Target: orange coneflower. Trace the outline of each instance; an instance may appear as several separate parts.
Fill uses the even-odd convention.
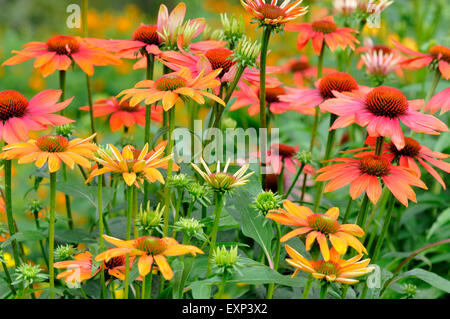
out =
[[[46,135],[41,137],[36,140],[31,139],[27,142],[11,144],[3,147],[3,151],[0,155],[0,158],[9,160],[17,158],[19,164],[34,162],[37,167],[41,167],[48,162],[49,169],[50,173],[54,173],[60,169],[62,160],[69,168],[73,169],[76,164],[86,168],[91,168],[89,159],[93,159],[97,146],[89,141],[94,138],[95,134],[85,139],[77,138],[69,141],[66,137],[58,135]]]
[[[339,215],[339,208],[335,207],[331,208],[325,214],[314,213],[307,207],[303,206],[299,206],[288,200],[284,200],[283,205],[284,209],[270,210],[266,217],[284,225],[296,226],[300,227],[288,233],[282,237],[280,241],[284,242],[296,236],[307,234],[305,246],[308,252],[311,248],[313,243],[317,240],[323,257],[327,262],[330,257],[330,253],[327,241],[327,237],[335,249],[341,254],[345,254],[348,246],[352,247],[360,254],[367,253],[365,248],[355,236],[360,237],[364,235],[364,231],[357,225],[351,224],[346,224],[340,225],[337,219]]]
[[[167,111],[176,105],[184,106],[182,97],[191,98],[201,105],[205,103],[204,97],[210,98],[224,106],[226,105],[218,96],[202,90],[209,89],[213,89],[221,84],[216,78],[222,70],[218,69],[205,76],[203,71],[194,79],[191,73],[186,67],[179,71],[165,75],[155,81],[149,80],[145,80],[137,83],[133,89],[128,89],[121,92],[118,96],[124,95],[122,101],[130,99],[130,105],[133,106],[144,100],[145,104],[152,104],[161,100],[164,111]]]
[[[74,260],[62,261],[54,263],[54,268],[61,269],[67,269],[67,270],[57,275],[57,279],[63,279],[67,282],[80,282],[92,278],[102,270],[105,272],[105,279],[108,280],[114,277],[120,280],[124,280],[125,276],[124,272],[125,268],[125,256],[118,256],[111,258],[107,261],[104,261],[93,273],[93,261],[92,254],[87,251],[74,256]],[[134,257],[130,257],[130,269],[134,259]]]
[[[42,75],[46,77],[58,70],[66,70],[72,65],[72,61],[76,63],[87,75],[92,76],[94,73],[94,66],[103,66],[111,64],[120,64],[120,59],[116,57],[104,49],[91,45],[82,38],[78,37],[63,35],[55,35],[46,42],[31,42],[24,45],[24,49],[20,51],[12,50],[16,55],[5,61],[2,65],[13,65],[21,63],[31,59],[35,57],[34,67],[39,69]]]
[[[290,4],[291,0],[287,0],[283,1],[280,5],[277,4],[278,0],[271,0],[270,3],[266,3],[266,0],[241,0],[242,6],[249,12],[258,20],[263,24],[270,25],[282,25],[299,17],[303,15],[307,12],[307,7],[299,7],[299,6],[303,0],[296,0]]]
[[[95,257],[95,261],[107,261],[114,257],[121,256],[128,254],[131,256],[139,256],[138,265],[139,274],[142,276],[146,276],[152,269],[153,262],[155,262],[165,279],[170,281],[173,276],[173,272],[165,257],[168,256],[177,256],[189,253],[195,256],[198,253],[203,254],[202,250],[192,245],[185,245],[179,244],[174,238],[159,238],[151,236],[143,236],[133,240],[124,241],[116,238],[105,235],[103,235],[106,241],[114,245],[119,248],[113,248],[101,253]]]
[[[354,199],[358,197],[365,191],[372,203],[376,203],[381,195],[381,185],[379,179],[383,181],[386,186],[392,193],[403,205],[408,206],[408,199],[416,202],[416,196],[411,186],[415,186],[427,189],[426,185],[421,181],[413,171],[402,167],[392,165],[390,159],[385,156],[379,156],[370,154],[357,159],[353,158],[339,158],[331,160],[339,163],[326,166],[318,170],[319,176],[317,176],[316,181],[330,181],[325,187],[324,192],[330,192],[350,184],[350,196]]]
[[[405,137],[405,147],[399,150],[393,143],[385,143],[384,148],[385,156],[391,161],[398,161],[399,166],[412,170],[419,178],[421,175],[421,171],[416,161],[442,185],[445,190],[446,186],[442,178],[430,164],[435,166],[448,173],[450,173],[450,163],[441,160],[450,158],[450,155],[439,152],[433,151],[427,147],[421,144],[413,138]],[[376,139],[374,138],[368,137],[365,142],[369,147],[353,150],[345,151],[348,152],[353,152],[361,150],[370,150],[355,154],[354,157],[362,157],[368,154],[373,154],[376,143]]]
[[[114,96],[107,99],[100,99],[96,101],[93,106],[93,113],[94,117],[101,117],[106,115],[110,115],[109,120],[111,131],[114,132],[120,129],[124,126],[128,128],[134,126],[136,123],[144,127],[145,125],[146,108],[140,105],[130,106],[128,101],[119,102]],[[162,107],[152,106],[151,119],[158,122],[162,122]],[[90,111],[90,106],[84,106],[79,109],[85,111]]]
[[[316,261],[312,260],[308,260],[290,246],[285,245],[286,251],[291,258],[287,258],[285,261],[297,269],[292,276],[295,277],[300,269],[305,272],[311,273],[314,278],[331,282],[339,282],[345,284],[354,284],[360,282],[353,278],[362,276],[371,272],[376,268],[372,267],[368,267],[371,259],[359,260],[363,257],[361,254],[347,260],[342,259],[337,251],[333,247],[330,252],[330,257],[329,261],[321,260]]]
[[[289,72],[293,74],[293,79],[296,87],[301,88],[305,87],[305,82],[308,82],[315,78],[317,74],[317,67],[310,64],[309,59],[306,55],[303,55],[298,58],[291,58],[281,66],[283,72]],[[335,69],[326,67],[322,67],[322,74],[325,76],[336,71]]]
[[[423,111],[429,111],[430,113],[434,113],[438,110],[440,109],[441,110],[440,114],[442,114],[450,110],[450,88],[448,88],[441,91],[431,98],[425,106]]]
[[[147,157],[148,149],[148,145],[147,143],[139,154],[135,154],[134,149],[131,145],[125,146],[121,153],[116,147],[111,144],[108,145],[112,155],[109,155],[105,150],[99,149],[97,153],[99,157],[95,157],[96,161],[103,166],[101,169],[95,168],[91,173],[86,182],[90,181],[96,176],[104,174],[109,172],[121,174],[126,184],[129,186],[135,185],[137,187],[144,182],[144,178],[152,183],[157,180],[163,184],[165,183],[163,176],[158,170],[158,168],[164,168],[172,157],[172,154],[166,157],[162,157],[165,147],[165,143],[161,143],[155,148],[155,152],[151,156]]]
[[[62,102],[58,102],[63,91],[57,90],[45,90],[39,93],[29,100],[19,92],[12,90],[0,91],[0,139],[4,139],[9,144],[27,140],[28,136],[29,130],[44,130],[48,126],[68,124],[75,121],[54,113],[62,110],[68,106],[73,99],[73,97]]]
[[[353,50],[355,50],[355,43],[359,43],[359,42],[352,33],[356,33],[357,31],[347,27],[339,28],[335,23],[333,17],[329,16],[321,20],[310,23],[290,23],[284,28],[289,31],[299,32],[297,42],[298,49],[301,50],[311,39],[312,41],[313,49],[315,54],[320,55],[324,42],[333,53],[339,45],[343,50],[348,46]]]

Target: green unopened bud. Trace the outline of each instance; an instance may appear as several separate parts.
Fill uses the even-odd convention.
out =
[[[212,193],[210,188],[200,184],[196,183],[192,183],[188,185],[187,189],[193,201],[199,201],[203,206],[207,206],[211,204],[209,197]]]
[[[261,49],[261,45],[258,41],[252,42],[243,37],[238,43],[234,51],[235,53],[233,60],[240,65],[244,67],[256,67],[256,62]]]
[[[34,199],[30,201],[28,205],[27,210],[28,211],[33,214],[37,214],[42,211],[44,207],[43,206],[41,201],[37,199]]]
[[[236,246],[231,247],[228,251],[225,246],[220,246],[222,247],[217,247],[215,251],[213,253],[213,261],[215,266],[225,272],[226,271],[231,271],[239,265],[238,260],[238,247]]]
[[[72,260],[76,252],[76,250],[72,245],[66,244],[68,245],[59,245],[54,251],[55,259],[59,261]]]
[[[311,164],[312,162],[312,156],[311,152],[302,150],[304,151],[302,151],[298,152],[295,156],[295,157],[300,163],[307,164]]]
[[[16,273],[15,280],[12,284],[24,283],[28,286],[35,282],[39,282],[42,281],[48,277],[46,274],[41,273],[41,269],[39,265],[33,265],[24,263],[22,264],[16,268]]]
[[[238,19],[233,15],[230,19],[226,13],[221,13],[221,20],[223,27],[223,33],[222,38],[229,43],[232,49],[244,35],[245,31],[245,25],[242,15]]]
[[[405,298],[410,299],[410,298],[414,298],[417,293],[417,286],[408,283],[403,286],[403,293],[405,297]]]
[[[282,196],[275,194],[271,191],[267,191],[259,194],[258,194],[254,200],[254,204],[251,206],[255,209],[261,214],[264,216],[271,210],[280,208],[281,206],[282,200]]]
[[[175,224],[175,229],[181,231],[186,235],[189,237],[196,235],[199,235],[203,233],[203,229],[204,225],[197,220],[193,218],[185,218],[181,217]]]
[[[147,233],[151,233],[153,229],[157,228],[161,224],[165,205],[161,207],[159,203],[154,211],[150,209],[150,203],[147,203],[146,209],[143,209],[141,204],[138,218],[136,223],[140,230]]]
[[[59,135],[69,138],[72,136],[73,130],[73,124],[71,123],[67,123],[69,124],[60,125],[55,127],[56,134]]]
[[[234,119],[227,117],[226,117],[221,120],[222,127],[225,129],[229,128],[232,129],[236,128],[237,124],[237,123]]]
[[[158,32],[163,42],[163,50],[173,50],[178,51],[178,47],[177,42],[179,36],[183,35],[183,48],[187,50],[189,46],[193,39],[195,34],[198,30],[202,23],[201,21],[197,21],[189,20],[182,25],[177,27],[174,32],[171,32],[166,28],[162,30],[162,34]]]
[[[167,182],[169,187],[171,188],[184,189],[188,187],[193,181],[193,179],[187,175],[185,174],[178,174],[168,178]]]

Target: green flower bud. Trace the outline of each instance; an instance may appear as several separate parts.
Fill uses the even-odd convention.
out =
[[[34,199],[30,201],[27,208],[27,211],[33,214],[37,214],[43,210],[44,208],[41,201],[37,199]]]
[[[71,245],[67,244],[68,245],[59,245],[54,251],[55,259],[59,261],[71,260],[75,254],[76,253],[76,249]]]
[[[237,123],[234,119],[227,117],[223,118],[222,117],[221,123],[223,128],[225,129],[229,128],[232,129],[236,128],[237,124]]]
[[[193,181],[193,179],[187,175],[185,174],[179,174],[171,177],[167,180],[168,186],[172,188],[180,189],[184,189],[188,187]]]
[[[414,298],[417,293],[417,286],[408,283],[403,286],[403,293],[405,297],[405,298],[409,299]]]
[[[39,282],[42,281],[48,277],[46,274],[41,273],[41,269],[39,265],[33,265],[24,263],[17,267],[16,270],[15,277],[15,281],[11,284],[17,284],[22,282],[26,284],[28,286],[35,282]]]
[[[203,206],[206,206],[211,205],[211,201],[210,201],[209,197],[212,193],[210,188],[200,184],[196,183],[190,183],[187,188],[188,192],[192,198],[193,201],[197,201],[201,202]]]
[[[71,123],[67,123],[69,124],[60,125],[55,127],[56,134],[59,135],[63,136],[69,139],[72,135],[73,131],[73,124]]]
[[[195,235],[200,235],[203,233],[203,229],[204,225],[197,220],[193,218],[185,218],[181,217],[175,224],[175,229],[181,231],[186,235],[189,237],[191,237]]]
[[[271,191],[266,191],[257,195],[254,199],[254,204],[251,206],[255,209],[262,215],[265,216],[270,210],[277,209],[281,207],[282,200],[282,196],[275,194]]]
[[[252,42],[243,37],[238,43],[234,51],[235,53],[233,61],[244,67],[256,67],[256,62],[259,54],[261,50],[261,45],[258,41]]]
[[[227,271],[231,271],[235,269],[239,265],[238,258],[239,260],[238,253],[238,247],[236,246],[231,247],[228,251],[225,246],[220,246],[222,247],[217,247],[215,251],[213,253],[213,262],[215,266],[216,267],[220,269],[224,272]]]
[[[312,156],[311,152],[302,150],[304,151],[302,151],[298,152],[295,156],[295,157],[300,163],[307,164],[311,164],[312,162]]]
[[[150,203],[148,203],[146,209],[143,209],[141,205],[138,218],[136,223],[140,230],[149,234],[156,228],[161,224],[163,218],[163,214],[165,207],[158,204],[155,210],[150,210]]]
[[[234,48],[237,42],[244,36],[245,30],[245,25],[242,15],[238,19],[233,15],[230,19],[226,13],[223,13],[220,15],[223,28],[222,39],[228,42],[230,46],[230,48]]]

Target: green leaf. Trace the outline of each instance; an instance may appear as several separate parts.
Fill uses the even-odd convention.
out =
[[[432,272],[427,271],[423,269],[417,268],[419,269],[414,269],[406,272],[400,275],[393,280],[391,284],[402,279],[410,277],[415,277],[429,284],[434,287],[443,291],[450,294],[450,281]]]
[[[254,211],[249,207],[248,202],[249,194],[246,192],[242,192],[240,196],[234,197],[235,205],[228,208],[229,212],[236,220],[240,221],[241,228],[244,235],[253,239],[260,245],[269,261],[269,265],[273,265],[271,247],[271,243],[274,237],[273,229],[270,223],[264,223],[265,218]]]
[[[427,240],[430,239],[433,234],[444,225],[450,221],[450,208],[448,208],[442,212],[433,224],[430,229],[427,235]]]
[[[41,231],[35,230],[28,230],[24,232],[18,232],[11,236],[5,241],[1,244],[1,247],[5,247],[6,245],[10,244],[11,241],[15,240],[20,242],[27,241],[39,241],[47,237],[45,233]]]

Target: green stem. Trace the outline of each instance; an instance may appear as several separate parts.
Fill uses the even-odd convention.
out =
[[[328,287],[328,284],[326,283],[322,285],[320,291],[320,299],[326,299]]]
[[[55,219],[56,197],[56,172],[52,172],[54,173],[50,173],[50,200],[49,223],[48,238],[49,260],[49,279],[50,299],[54,299],[55,294],[54,293],[54,266],[53,268],[54,260],[54,229]]]
[[[144,138],[144,144],[148,144],[150,146],[151,140],[150,142],[151,124],[151,109],[152,105],[148,104],[150,105],[146,105],[145,125]],[[145,53],[147,65],[146,72],[146,80],[153,80],[154,68],[154,55],[146,52],[148,51],[144,51]],[[144,183],[144,192],[143,205],[145,208],[148,202],[149,188],[150,184],[146,180]]]
[[[368,194],[365,194],[361,205],[360,210],[357,217],[357,225],[364,229],[364,226],[367,215],[367,212],[369,204],[369,199],[367,195]]]
[[[371,257],[371,263],[376,263],[377,260],[385,237],[388,231],[389,227],[395,202],[395,200],[392,194],[391,193],[388,199],[388,204],[386,216],[385,215],[383,227],[379,237],[378,237],[374,252]]]
[[[183,199],[184,195],[184,189],[182,188],[178,190],[177,199],[177,201],[175,209],[174,225],[175,225],[181,215],[180,211],[181,209]],[[177,231],[175,230],[174,229],[172,236],[174,238],[176,238]]]
[[[224,99],[225,105],[224,107],[219,107],[216,118],[215,118],[213,126],[215,128],[219,128],[220,122],[221,117],[224,111],[226,106],[230,99],[245,69],[245,67],[240,65],[233,80],[233,81],[230,86]]]
[[[216,243],[220,217],[224,202],[224,194],[222,193],[216,193],[215,209],[214,213],[215,217],[213,226],[210,237],[211,237],[210,242],[207,271],[206,276],[207,278],[211,274],[212,262],[213,255],[215,251],[216,247]]]
[[[99,176],[97,182],[97,203],[99,223],[99,237],[100,251],[104,251],[105,248],[103,235],[104,233],[103,210],[102,194],[103,182],[103,176]],[[105,280],[105,275],[103,270],[100,270],[101,295],[101,298],[106,298],[107,296]]]
[[[131,227],[133,200],[133,186],[128,186],[127,189],[127,213],[126,234],[126,240],[130,240],[131,236]],[[129,269],[130,263],[129,254],[126,254],[125,267],[125,271],[124,292],[124,299],[128,299],[129,287]]]
[[[301,299],[308,299],[309,292],[311,288],[311,283],[312,285],[313,278],[311,274],[309,274],[307,280],[303,293]]]
[[[353,204],[354,200],[350,197],[348,201],[342,222],[342,224],[345,224],[347,221],[349,217]]]
[[[60,70],[59,73],[59,85],[60,89],[62,92],[60,99],[60,101],[64,101],[65,100],[65,96],[66,78],[66,71],[64,70]],[[65,109],[61,110],[61,115],[63,115],[64,111],[64,110]]]
[[[336,134],[336,130],[332,129],[334,130],[329,130],[327,140],[325,155],[322,161],[323,165],[323,167],[329,164],[327,162],[331,157],[331,155],[335,139]],[[325,185],[324,182],[319,182],[314,203],[314,206],[313,211],[317,211],[323,196],[323,193]],[[333,114],[330,114],[330,121],[329,128],[331,128],[335,120],[337,119],[337,115]]]
[[[91,89],[90,76],[86,74],[86,82],[88,98],[89,110],[90,122],[91,130],[91,134],[95,134],[96,132],[95,127],[95,123],[93,111],[93,104],[92,93]],[[97,136],[95,136],[94,139],[93,139],[96,144],[97,142]]]
[[[167,182],[165,185],[165,201],[164,220],[163,233],[165,237],[168,235],[169,227],[169,217],[171,197],[171,191],[170,187]],[[173,153],[174,144],[173,137],[173,132],[175,124],[175,109],[174,107],[169,110],[169,117],[168,122],[169,120],[168,145],[168,149],[167,154],[169,155]],[[172,177],[173,161],[173,157],[168,161],[167,176],[167,181]]]
[[[305,163],[302,163],[295,176],[288,190],[284,196],[284,198],[286,198],[287,199],[295,186],[296,182],[298,181],[299,177],[303,170],[305,165]]]
[[[73,229],[73,221],[71,205],[71,199],[69,195],[65,194],[65,203],[69,229]],[[63,163],[61,168],[63,180],[65,182],[67,182],[67,168],[65,164]]]
[[[279,175],[278,176],[278,191],[277,189],[278,194],[283,195],[284,193],[284,164],[282,164],[282,167]]]
[[[16,294],[16,290],[14,286],[12,284],[12,280],[8,269],[6,264],[2,260],[2,265],[6,278],[6,280],[11,291],[14,295]]]
[[[277,271],[278,269],[280,257],[281,249],[281,229],[279,224],[275,222],[276,230],[276,249],[275,253],[274,266],[273,270]],[[267,299],[272,299],[273,297],[274,292],[275,288],[275,284],[274,283],[270,283],[268,287],[267,294]]]
[[[4,169],[5,191],[5,208],[7,217],[8,227],[11,238],[16,232],[15,219],[14,221],[12,206],[12,198],[11,165],[12,165],[11,160],[4,160]],[[17,241],[14,239],[11,243],[13,254],[14,259],[16,267],[20,266],[20,261]]]
[[[220,284],[217,296],[217,299],[222,299],[225,291],[226,281],[226,272],[225,270],[222,274],[222,277],[221,284]]]
[[[272,28],[266,25],[263,29],[261,45],[260,64],[260,97],[259,95],[260,103],[260,129],[267,129],[266,106],[266,71],[267,53],[269,41],[272,30]],[[266,153],[267,143],[266,138],[267,138],[266,134],[261,134],[261,140],[260,142],[261,148],[260,152],[261,156],[261,164],[262,168],[261,177],[261,184],[264,191],[266,182],[266,175],[264,170],[266,163]]]
[[[441,78],[441,74],[439,68],[436,68],[435,72],[434,73],[431,85],[427,94],[424,101],[424,104],[425,106],[434,94],[438,84]]]

